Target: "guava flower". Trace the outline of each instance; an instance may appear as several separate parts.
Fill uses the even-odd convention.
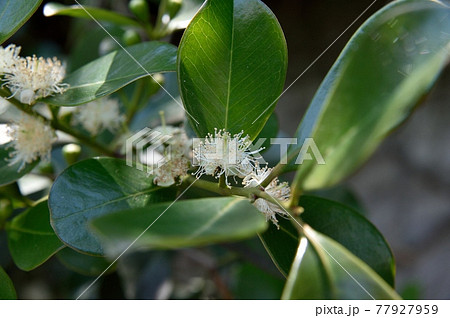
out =
[[[267,221],[271,220],[273,224],[279,228],[278,221],[276,217],[277,214],[283,217],[287,217],[290,215],[280,205],[273,203],[261,198],[257,198],[253,204],[257,209],[265,215]],[[279,182],[278,178],[274,178],[270,183],[264,190],[267,194],[276,199],[282,202],[288,202],[290,195],[290,188],[287,182]],[[265,167],[261,169],[258,168],[243,180],[244,187],[256,187],[260,186],[263,181],[267,178],[272,170],[273,169]]]
[[[65,68],[56,57],[44,59],[43,57],[34,57],[18,58],[5,74],[3,80],[14,96],[22,103],[32,105],[37,99],[49,96],[56,93],[62,93],[68,88],[67,84],[61,83],[65,75]]]
[[[165,125],[154,128],[153,130],[157,131],[167,138],[164,138],[165,142],[156,149],[164,155],[166,162],[160,166],[154,169],[154,183],[159,186],[166,187],[173,185],[181,177],[186,175],[190,167],[190,156],[191,150],[190,145],[191,143],[185,132],[181,128]]]
[[[186,175],[189,168],[189,161],[186,157],[182,156],[176,156],[171,158],[165,163],[154,171],[154,177],[153,182],[157,185],[163,187],[168,187],[172,185],[181,177]]]
[[[228,176],[235,176],[243,178],[251,173],[257,167],[257,158],[252,156],[258,153],[261,149],[254,151],[250,151],[251,141],[248,135],[242,138],[243,132],[236,134],[232,137],[230,133],[224,130],[215,130],[214,136],[210,134],[193,149],[194,165],[200,166],[195,174],[198,179],[204,174],[214,176],[218,179],[221,175],[225,175],[226,184],[230,185],[228,181]]]
[[[80,106],[78,106],[73,118],[73,124],[80,124],[90,133],[95,136],[101,131],[106,129],[113,133],[118,130],[126,118],[120,114],[120,110],[118,100],[106,97],[105,97]]]
[[[10,153],[9,165],[13,165],[17,163],[21,162],[18,171],[20,171],[28,164],[38,159],[39,158],[44,161],[50,161],[52,144],[56,139],[56,135],[54,131],[42,118],[38,118],[27,114],[23,114],[18,122],[9,125],[8,130],[8,134],[12,140],[12,147],[14,147],[14,151]]]
[[[13,44],[11,44],[4,48],[0,45],[0,75],[3,75],[4,73],[8,73],[15,64],[19,58],[20,48],[21,47],[17,47]]]

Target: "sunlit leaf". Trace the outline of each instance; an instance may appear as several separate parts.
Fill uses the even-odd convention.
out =
[[[353,209],[336,202],[317,197],[303,195],[300,200],[299,205],[303,207],[305,211],[301,216],[304,221],[315,230],[326,235],[341,244],[352,253],[365,262],[387,282],[393,286],[395,279],[395,265],[393,255],[389,246],[380,232],[363,216]],[[299,237],[297,231],[290,220],[279,219],[280,231],[274,226],[260,236],[266,248],[280,271],[285,275],[288,273],[296,253],[299,241]]]
[[[308,190],[331,186],[355,171],[375,150],[380,143],[391,131],[405,120],[430,89],[449,60],[450,30],[450,7],[442,2],[427,0],[399,0],[391,3],[370,18],[355,34],[347,45],[321,85],[297,131],[298,145],[290,147],[289,154],[293,158],[287,169],[298,169],[294,184],[301,189]],[[305,160],[301,165],[295,165],[297,154],[305,138],[312,138],[326,162],[320,166],[316,160]]]
[[[355,256],[344,247],[335,241],[315,231],[306,225],[304,228],[306,236],[301,239],[297,252],[282,295],[282,299],[400,299],[397,293],[380,277],[367,265]]]
[[[285,39],[279,23],[271,11],[260,0],[209,0],[202,8],[187,28],[181,41],[178,56],[178,76],[181,94],[186,109],[194,118],[190,118],[193,129],[202,137],[216,129],[225,129],[233,133],[238,133],[242,130],[252,138],[256,137],[273,111],[284,84],[287,64],[287,51]]]
[[[65,93],[55,95],[44,100],[46,102],[58,106],[73,106],[80,105],[110,94],[125,86],[126,85],[150,74],[165,72],[171,72],[176,70],[176,47],[168,43],[156,42],[144,42],[127,48],[112,52],[93,61],[85,65],[67,76],[63,81],[70,85],[68,89]]]

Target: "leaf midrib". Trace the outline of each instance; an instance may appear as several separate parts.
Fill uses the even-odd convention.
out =
[[[56,217],[52,216],[53,221],[54,220],[62,220],[73,216],[82,213],[93,210],[110,205],[111,204],[115,203],[135,197],[141,195],[147,194],[156,191],[161,190],[158,188],[152,188],[145,191],[143,191],[129,195],[124,196],[105,202],[104,203],[75,212],[62,217]]]
[[[56,237],[55,233],[50,232],[46,232],[35,230],[18,227],[13,226],[9,225],[8,228],[9,231],[14,231],[23,233],[28,234],[36,235],[49,236],[54,236]]]
[[[232,68],[233,59],[234,45],[234,33],[235,29],[234,20],[234,0],[233,3],[232,14],[231,33],[231,37],[230,54],[229,71],[228,78],[227,97],[225,113],[225,120],[224,127],[223,127],[226,131],[228,128],[228,116],[229,108],[231,93],[231,88]]]
[[[234,206],[238,203],[242,201],[242,199],[237,199],[233,200],[228,203],[217,212],[216,215],[196,231],[189,236],[186,240],[187,241],[192,240],[199,236],[214,225],[220,219],[225,215],[226,215],[227,210],[228,211]]]

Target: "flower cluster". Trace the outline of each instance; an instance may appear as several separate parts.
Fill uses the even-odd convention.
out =
[[[165,160],[163,164],[154,168],[154,183],[159,186],[166,187],[173,185],[181,177],[187,175],[187,172],[190,166],[190,155],[191,149],[189,140],[185,132],[181,129],[176,127],[164,125],[154,128],[154,130],[167,137],[165,143],[159,146],[157,150],[163,154],[164,154]]]
[[[65,68],[56,57],[46,59],[42,57],[19,57],[20,48],[10,44],[7,48],[0,47],[0,75],[3,75],[4,84],[20,102],[31,105],[35,103],[37,99],[49,96],[56,93],[62,93],[67,89],[68,85],[61,82],[65,75]]]
[[[8,134],[12,141],[12,147],[14,147],[14,151],[12,151],[9,166],[21,162],[18,171],[20,171],[28,164],[38,159],[39,158],[44,161],[50,161],[51,147],[56,138],[56,134],[53,130],[42,118],[31,116],[23,113],[19,121],[8,126]]]
[[[17,47],[13,44],[11,44],[4,48],[0,46],[0,75],[10,72],[19,58],[19,54],[21,49],[20,47]]]
[[[257,159],[252,156],[262,150],[260,149],[253,151],[248,150],[252,143],[248,136],[242,137],[243,132],[232,136],[229,132],[222,130],[217,131],[216,129],[214,135],[210,134],[194,148],[193,152],[194,160],[194,164],[200,166],[195,174],[198,178],[204,174],[214,176],[219,179],[224,174],[226,183],[229,186],[228,176],[243,178],[252,172],[257,166]]]
[[[261,187],[262,182],[269,176],[272,169],[266,167],[260,168],[258,161],[259,157],[254,157],[263,149],[250,150],[251,142],[249,136],[242,137],[243,132],[233,136],[228,132],[216,129],[214,135],[210,134],[202,141],[195,145],[193,150],[194,164],[199,166],[198,170],[194,173],[198,179],[203,175],[209,175],[217,177],[224,176],[227,186],[229,186],[228,176],[243,178],[242,184],[246,187]],[[266,201],[265,199],[257,198],[253,205],[266,216],[266,221],[271,220],[278,228],[277,214],[283,216],[288,216],[287,212],[281,205]],[[288,201],[290,194],[290,189],[287,182],[280,183],[278,178],[274,178],[267,187],[262,189],[270,196],[277,201],[284,202]]]
[[[100,99],[90,102],[82,106],[77,107],[72,122],[74,124],[79,124],[90,133],[95,136],[101,131],[106,129],[113,133],[118,130],[126,118],[120,114],[120,110],[118,100],[106,97]]]
[[[278,220],[276,218],[276,214],[280,215],[284,217],[288,217],[289,215],[285,209],[279,205],[265,200],[261,198],[257,198],[254,203],[254,206],[265,215],[267,221],[270,220],[279,228],[278,224]],[[278,178],[274,178],[264,190],[269,195],[273,198],[279,201],[284,202],[288,202],[290,195],[290,188],[287,182],[279,182]],[[273,169],[265,167],[260,169],[257,169],[249,175],[244,178],[243,183],[244,187],[256,187],[261,186],[261,184],[269,175],[272,170]]]

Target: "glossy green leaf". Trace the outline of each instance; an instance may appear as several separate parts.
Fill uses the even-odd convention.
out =
[[[103,273],[108,267],[112,263],[103,257],[93,256],[79,253],[71,248],[64,248],[56,254],[57,259],[66,267],[71,270],[80,274],[88,276],[97,276]],[[115,270],[115,266],[111,266],[105,274],[111,272]]]
[[[11,222],[7,224],[7,230],[8,244],[10,252],[15,264],[21,269],[25,271],[29,271],[41,265],[64,246],[55,234],[50,224],[48,202],[44,201],[16,216]]]
[[[12,300],[17,299],[16,291],[12,282],[8,275],[4,272],[4,271],[0,266],[0,300]]]
[[[247,199],[227,197],[223,198],[212,198],[178,201],[173,204],[170,202],[158,204],[143,208],[128,210],[104,216],[92,221],[91,225],[104,240],[106,248],[113,254],[120,253],[132,243],[139,235],[144,233],[132,247],[137,248],[141,247],[152,248],[178,248],[202,245],[247,238],[265,230],[267,225],[263,216]]]
[[[340,184],[333,187],[324,189],[317,190],[306,193],[306,194],[323,198],[333,201],[338,202],[362,214],[362,215],[366,215],[366,209],[364,205],[354,191],[349,187],[345,185]]]
[[[98,21],[110,22],[117,25],[140,27],[140,23],[131,18],[115,12],[98,8],[86,6],[81,7],[80,5],[71,5],[69,6],[58,3],[50,2],[45,5],[43,11],[44,15],[48,17],[60,15],[73,17],[80,18],[84,18],[92,20],[92,18]]]
[[[279,218],[279,230],[275,225],[270,224],[267,231],[259,235],[261,241],[276,266],[283,276],[287,277],[288,274],[295,256],[299,241],[298,232],[288,219]]]
[[[295,181],[296,186],[305,190],[312,190],[333,185],[355,171],[374,151],[381,142],[392,130],[403,122],[427,93],[449,60],[450,30],[450,7],[438,1],[424,0],[399,0],[391,3],[373,16],[359,29],[347,45],[321,85],[297,131],[298,145],[291,147],[289,153],[295,158],[305,138],[313,138],[326,163],[322,165],[317,164],[316,160],[306,160],[300,165],[295,166],[292,162],[286,169],[298,169]]]
[[[75,249],[88,254],[103,255],[103,249],[96,235],[94,235],[88,227],[88,222],[94,218],[117,211],[147,206],[159,202],[169,201],[175,198],[175,189],[169,188],[160,188],[154,185],[152,179],[146,173],[126,165],[125,161],[111,158],[95,158],[82,161],[67,168],[55,181],[49,195],[49,202],[51,222],[56,234],[67,245]]]
[[[370,267],[355,256],[343,246],[330,238],[315,231],[305,224],[304,228],[306,236],[301,239],[297,252],[282,295],[282,299],[378,299],[400,299],[397,293],[379,276]]]
[[[193,127],[199,136],[203,137],[208,133],[213,132],[214,128],[227,130],[234,134],[244,130],[253,140],[261,130],[273,111],[284,84],[287,64],[287,51],[285,39],[280,26],[272,12],[259,0],[210,0],[205,4],[186,29],[180,45],[178,56],[178,76],[181,94],[186,109],[196,120],[190,119]]]
[[[18,30],[33,14],[41,4],[42,0],[2,0],[0,3],[0,44],[6,40]]]
[[[324,234],[340,243],[352,253],[365,262],[387,282],[393,286],[395,278],[395,265],[393,256],[389,246],[382,235],[366,218],[356,211],[337,202],[317,197],[305,195],[301,197],[299,204],[305,209],[301,216],[304,221],[317,231]],[[262,234],[261,238],[266,248],[277,266],[284,275],[288,273],[298,247],[298,235],[296,230],[289,220],[279,219],[280,231],[273,226],[271,226],[268,231]]]
[[[19,171],[20,165],[21,167],[21,162],[10,165],[10,161],[12,154],[15,150],[11,142],[6,144],[0,145],[0,186],[6,185],[11,183],[17,180],[32,170],[36,165],[39,161],[36,161],[30,164],[26,164],[23,169]]]
[[[388,283],[393,286],[395,281],[395,263],[393,254],[388,244],[382,235],[373,224],[368,221],[365,217],[355,210],[337,202],[313,196],[303,196],[300,200],[299,205],[304,207],[305,211],[301,216],[303,220],[317,231],[324,234],[343,245],[351,252],[365,262],[384,279]]]
[[[176,70],[176,47],[170,44],[159,42],[146,42],[125,48],[128,51],[122,50],[114,51],[87,64],[67,76],[63,81],[71,86],[62,94],[57,94],[51,97],[45,99],[45,102],[58,106],[73,106],[82,104],[110,94],[130,83],[149,74],[164,72],[171,72]]]

